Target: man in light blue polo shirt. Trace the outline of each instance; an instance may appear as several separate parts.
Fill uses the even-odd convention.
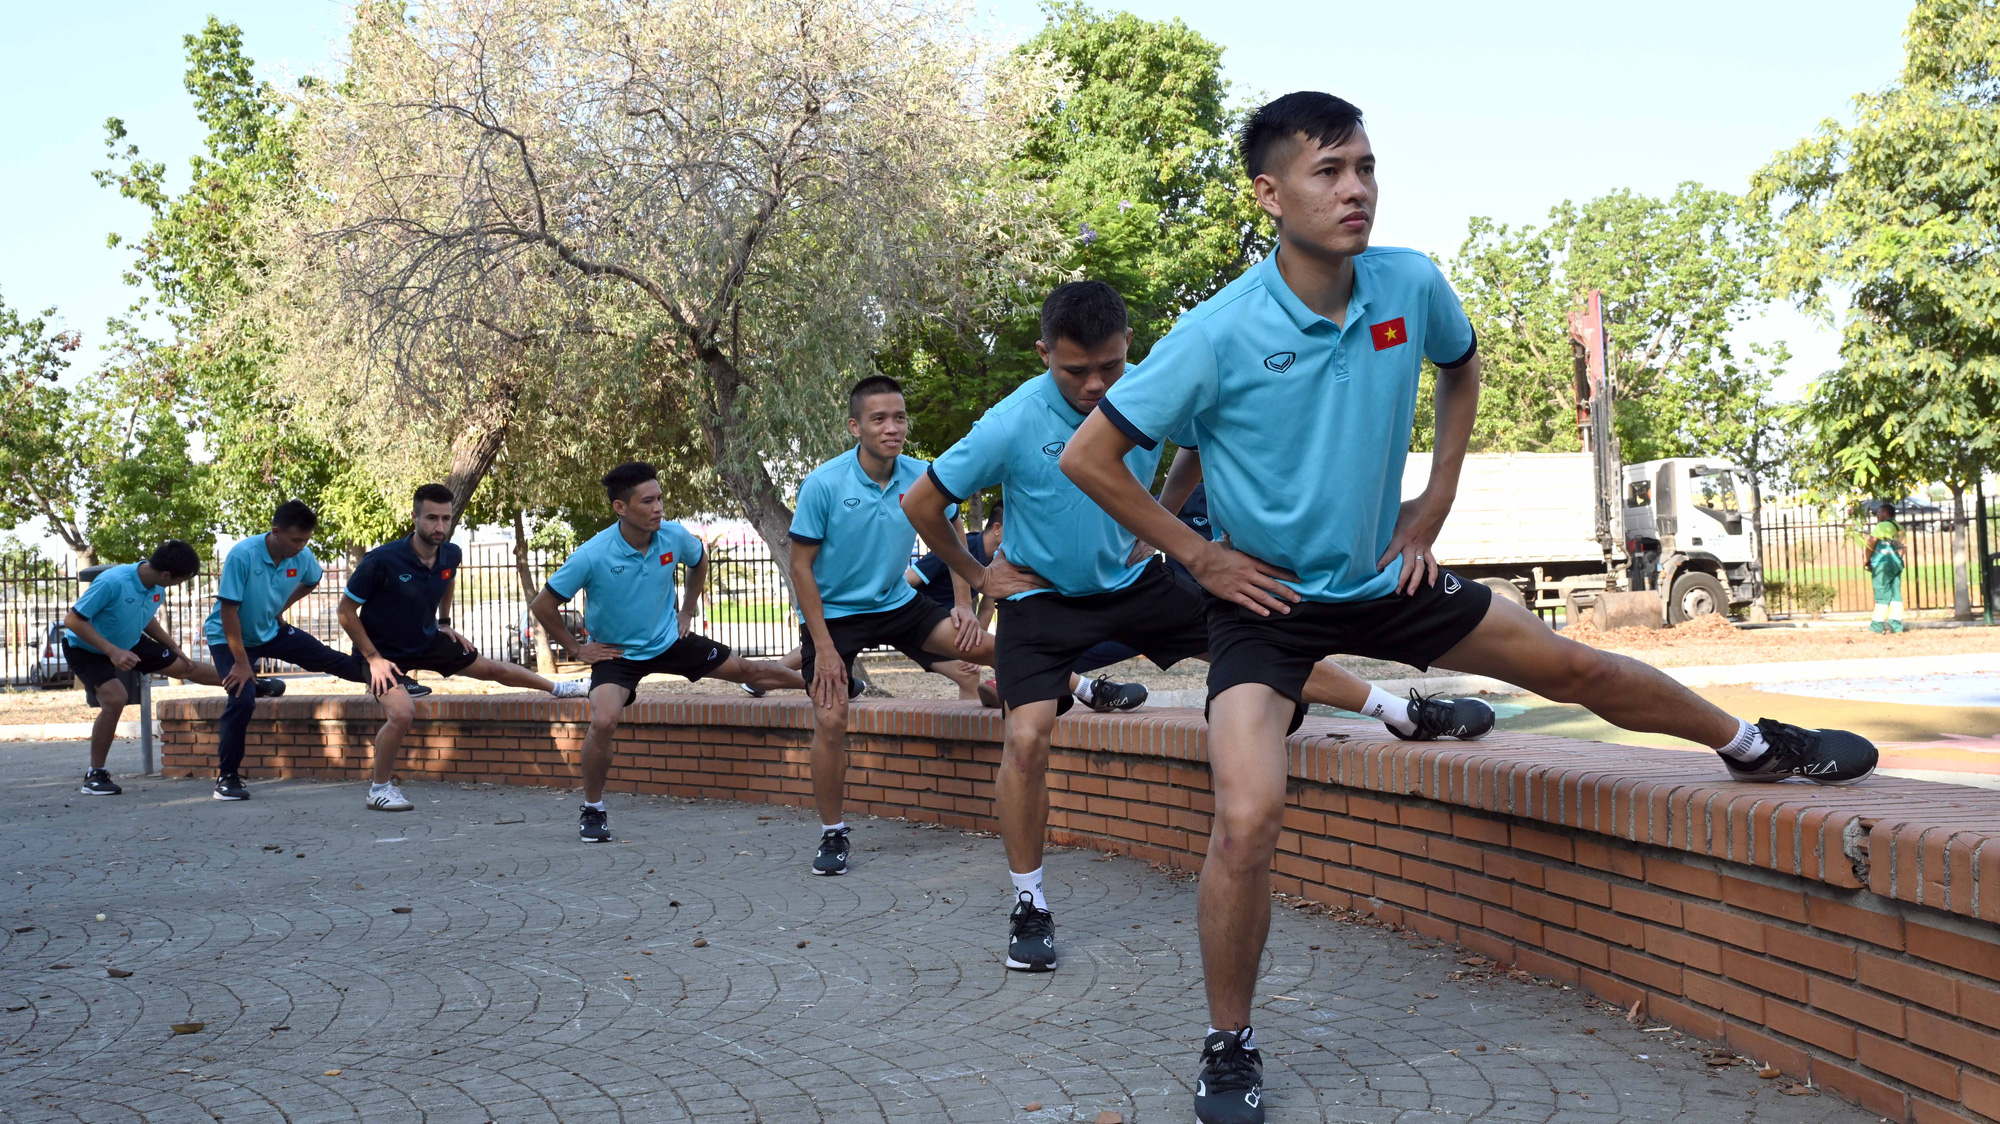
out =
[[[253,672],[257,660],[277,660],[363,684],[369,679],[366,661],[356,655],[337,652],[282,618],[288,607],[314,590],[322,576],[322,567],[307,545],[319,519],[306,503],[293,498],[277,507],[269,533],[238,541],[225,556],[214,603],[203,630],[228,699],[219,723],[219,773],[213,796],[217,800],[247,800],[250,795],[239,774],[248,728],[259,696],[283,693],[283,680],[256,681]]]
[[[816,708],[811,757],[815,800],[822,822],[820,845],[812,866],[817,875],[841,875],[847,871],[849,846],[843,811],[847,716],[851,684],[845,668],[858,652],[879,645],[891,645],[926,669],[944,658],[991,665],[992,639],[978,624],[962,579],[954,577],[955,607],[949,610],[916,592],[904,578],[917,536],[900,504],[928,468],[927,462],[901,454],[910,428],[900,383],[882,375],[862,379],[851,391],[848,430],[858,445],[815,469],[800,485],[792,525],[790,570],[801,614],[802,669]]]
[[[1126,373],[1131,331],[1123,297],[1103,282],[1082,280],[1055,288],[1043,305],[1037,350],[1047,369],[984,413],[969,433],[941,456],[903,502],[911,521],[941,559],[972,588],[1000,601],[996,661],[999,695],[1009,711],[996,796],[1013,886],[1007,966],[1018,971],[1050,971],[1056,967],[1052,914],[1046,899],[1042,863],[1049,805],[1046,768],[1055,721],[1070,706],[1072,667],[1085,652],[1103,642],[1127,643],[1164,669],[1185,658],[1207,658],[1209,643],[1202,595],[1079,490],[1059,469],[1059,456],[1078,428]],[[1492,725],[1492,710],[1478,700],[1396,699],[1326,659],[1311,670],[1307,699],[1377,716],[1406,738],[1479,737]],[[996,559],[983,567],[961,547],[945,520],[946,505],[995,484],[1005,489],[1009,511]],[[1201,478],[1201,457],[1184,425],[1175,436],[1180,447],[1158,506],[1176,512]],[[1154,479],[1162,450],[1134,446],[1123,456],[1124,469],[1139,483]],[[1097,710],[1121,709],[1122,688],[1099,681],[1076,693]]]
[[[580,546],[548,581],[529,607],[553,645],[590,666],[591,725],[580,756],[585,800],[579,814],[579,840],[589,843],[610,841],[603,790],[612,760],[612,741],[625,709],[648,674],[671,674],[695,681],[707,676],[768,689],[804,687],[801,676],[776,662],[747,660],[732,653],[728,646],[693,632],[710,563],[703,543],[681,524],[663,520],[663,494],[654,465],[632,461],[612,469],[602,479],[616,521]],[[585,596],[584,626],[587,640],[571,634],[559,609],[580,592]],[[689,569],[679,611],[675,607],[676,576],[680,567]]]
[[[132,670],[140,675],[163,674],[209,686],[220,686],[221,678],[211,665],[188,660],[169,631],[156,620],[166,589],[191,579],[199,570],[199,556],[187,542],[167,540],[145,561],[106,568],[91,582],[64,619],[64,657],[75,678],[90,689],[100,710],[90,738],[90,765],[80,792],[90,795],[116,795],[122,791],[106,769],[109,749],[130,696],[119,673]]]
[[[1269,872],[1286,800],[1285,735],[1297,722],[1302,686],[1314,662],[1333,651],[1499,677],[1555,700],[1579,703],[1629,730],[1668,733],[1718,748],[1730,773],[1742,779],[1853,782],[1873,770],[1874,746],[1852,734],[1736,720],[1647,665],[1561,639],[1531,613],[1436,565],[1431,546],[1450,510],[1476,413],[1479,366],[1474,334],[1446,280],[1421,253],[1368,247],[1377,199],[1375,160],[1356,107],[1324,93],[1294,93],[1262,106],[1245,122],[1240,146],[1259,204],[1278,226],[1274,254],[1180,319],[1139,370],[1119,383],[1063,453],[1063,470],[1121,523],[1182,561],[1209,593],[1211,760],[1216,806],[1199,899],[1211,1022],[1195,1097],[1197,1118],[1210,1124],[1262,1122],[1261,1060],[1247,1019],[1269,919]],[[1222,541],[1206,541],[1178,523],[1133,480],[1123,460],[1133,446],[1150,446],[1191,422],[1202,453],[1211,519]],[[1438,365],[1434,455],[1428,489],[1407,503],[1398,503],[1422,360]]]

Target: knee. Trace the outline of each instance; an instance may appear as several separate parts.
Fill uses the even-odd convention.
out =
[[[814,711],[816,731],[822,734],[844,735],[847,726],[848,708],[844,700],[832,707],[816,706]]]
[[[1232,801],[1226,806],[1219,803],[1213,818],[1212,831],[1219,858],[1227,862],[1268,863],[1274,850],[1282,821],[1284,805],[1282,796],[1276,800],[1256,799]]]
[[[399,732],[407,731],[414,720],[414,704],[408,697],[400,692],[392,692],[389,696],[384,696],[383,703],[385,711],[385,726]]]
[[[1045,775],[1049,756],[1049,744],[1047,740],[1030,736],[1022,737],[1009,736],[1004,744],[1002,766],[1008,772],[1027,777],[1039,778]]]
[[[1617,676],[1617,660],[1615,656],[1579,643],[1566,642],[1541,693],[1552,701],[1574,703],[1598,698],[1612,687]]]
[[[96,695],[100,708],[107,710],[118,710],[127,705],[129,698],[124,685],[118,679],[111,679],[96,689]]]

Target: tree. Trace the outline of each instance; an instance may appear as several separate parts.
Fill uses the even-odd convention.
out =
[[[477,362],[478,390],[495,390],[500,372],[523,370],[525,394],[574,357],[588,371],[614,340],[653,392],[612,415],[637,419],[656,402],[690,419],[728,496],[782,559],[790,517],[783,484],[844,445],[845,386],[871,369],[874,345],[903,318],[953,314],[997,299],[996,286],[1053,240],[1022,205],[1023,192],[990,175],[1013,148],[1017,122],[1052,85],[1035,66],[994,57],[955,10],[874,0],[836,5],[790,0],[760,5],[607,3],[579,7],[554,0],[440,0],[409,9],[375,4],[359,10],[344,82],[303,91],[296,101],[302,178],[285,203],[295,215],[326,217],[315,233],[335,264],[355,350],[371,362],[335,368],[333,381],[353,385],[356,375],[416,389],[454,361]],[[264,285],[310,285],[306,270],[274,269]]]
[[[1048,289],[1065,279],[1085,277],[1109,283],[1125,297],[1132,319],[1135,358],[1142,357],[1180,314],[1212,295],[1270,248],[1273,232],[1254,202],[1232,144],[1237,117],[1227,104],[1228,84],[1221,74],[1222,48],[1178,20],[1146,21],[1127,13],[1097,13],[1079,2],[1048,3],[1046,27],[1016,51],[1020,61],[1050,58],[1067,83],[1032,119],[1007,172],[1038,187],[1036,199],[1066,242],[1054,268],[1020,276],[1011,298],[974,323],[919,325],[927,331],[894,339],[882,357],[883,366],[904,378],[912,402],[913,434],[929,452],[941,452],[965,432],[985,408],[1043,369],[1035,354],[1040,304]]]
[[[1752,199],[1777,211],[1782,250],[1770,264],[1771,283],[1808,309],[1825,314],[1831,290],[1851,293],[1838,368],[1812,385],[1804,413],[1817,429],[1814,458],[1824,492],[1885,495],[1935,480],[1947,485],[1959,510],[1955,543],[1959,616],[1971,613],[1965,564],[1964,493],[2000,456],[2000,303],[1993,300],[2000,256],[2000,203],[1991,186],[2000,179],[2000,89],[1993,77],[2000,60],[2000,10],[1976,0],[1919,0],[1907,24],[1905,64],[1898,85],[1855,98],[1855,124],[1825,120],[1817,133],[1778,155],[1753,178]]]
[[[1712,396],[1737,360],[1728,333],[1768,299],[1758,285],[1769,250],[1769,223],[1730,194],[1686,182],[1664,201],[1623,189],[1579,205],[1566,201],[1551,210],[1546,226],[1514,228],[1477,217],[1448,271],[1479,334],[1482,363],[1482,406],[1472,446],[1481,451],[1572,451],[1580,448],[1565,314],[1583,292],[1601,289],[1619,395],[1616,418],[1623,455],[1633,461],[1717,451],[1709,422],[1719,404]]]
[[[84,473],[91,456],[86,443],[70,440],[69,393],[57,380],[72,363],[68,356],[82,344],[79,333],[54,327],[56,311],[52,306],[37,316],[26,318],[0,300],[0,528],[12,530],[37,517],[88,565],[98,561],[84,530]]]

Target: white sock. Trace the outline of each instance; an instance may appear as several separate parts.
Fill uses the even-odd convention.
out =
[[[379,783],[371,782],[370,794],[372,795],[380,793],[388,788],[392,782],[383,782]]]
[[[1032,904],[1036,909],[1047,910],[1048,906],[1044,895],[1043,878],[1043,869],[1039,867],[1028,873],[1009,872],[1015,895],[1014,900],[1018,901],[1018,895],[1024,892],[1032,894]]]
[[[1739,732],[1729,743],[1715,749],[1719,754],[1737,761],[1746,763],[1755,760],[1763,755],[1768,747],[1761,731],[1754,725],[1739,719]]]
[[[1087,706],[1092,704],[1094,696],[1095,681],[1086,677],[1080,677],[1080,682],[1073,692],[1076,699]]]
[[[1359,712],[1369,717],[1376,718],[1406,734],[1415,733],[1415,725],[1409,720],[1408,701],[1389,694],[1378,687],[1371,686],[1369,695]]]
[[[594,802],[585,801],[585,806],[598,811],[606,811],[606,804],[601,800]]]
[[[823,825],[822,831],[822,835],[845,831],[847,827],[843,821],[830,825]]]
[[[1254,1028],[1247,1026],[1237,1033],[1240,1045],[1247,1050],[1252,1050],[1256,1048],[1254,1042]],[[1206,1032],[1211,1035],[1217,1032],[1217,1028],[1210,1026]]]

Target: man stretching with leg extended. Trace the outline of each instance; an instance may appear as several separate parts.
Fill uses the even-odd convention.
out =
[[[351,574],[338,608],[340,623],[370,670],[369,689],[380,701],[387,715],[374,740],[372,782],[365,806],[380,811],[408,811],[413,807],[393,780],[394,767],[415,713],[413,698],[404,681],[411,671],[428,670],[443,676],[460,675],[553,694],[556,698],[585,697],[589,687],[581,680],[554,683],[521,666],[488,659],[451,626],[451,607],[462,553],[450,540],[455,524],[450,490],[440,483],[420,485],[413,497],[413,529],[411,534],[370,551]]]
[[[1324,93],[1294,93],[1260,108],[1244,125],[1240,148],[1259,203],[1279,229],[1276,251],[1181,319],[1138,370],[1115,386],[1062,454],[1063,470],[1122,524],[1183,562],[1209,592],[1211,761],[1215,809],[1199,895],[1199,919],[1210,1020],[1195,1097],[1196,1117],[1211,1124],[1263,1121],[1261,1060],[1249,1022],[1253,990],[1270,920],[1269,873],[1286,801],[1286,737],[1297,721],[1304,682],[1321,656],[1341,652],[1503,678],[1554,701],[1580,704],[1624,729],[1670,734],[1716,748],[1729,775],[1743,780],[1851,783],[1873,771],[1876,749],[1857,734],[1735,719],[1647,664],[1564,640],[1529,612],[1436,565],[1430,549],[1452,505],[1477,406],[1479,365],[1474,334],[1452,290],[1430,258],[1414,251],[1368,247],[1377,199],[1375,160],[1356,108]],[[1229,542],[1206,541],[1177,522],[1134,480],[1123,459],[1134,446],[1149,447],[1192,422],[1201,449],[1212,521]],[[1428,487],[1419,497],[1399,504],[1422,358],[1437,362],[1435,450]]]
[[[815,469],[801,484],[792,525],[790,570],[802,620],[803,671],[816,709],[811,761],[815,800],[823,826],[812,869],[819,875],[843,875],[848,869],[849,843],[843,808],[846,761],[846,726],[852,685],[845,669],[856,653],[878,645],[892,646],[927,670],[940,661],[958,659],[991,666],[993,640],[978,624],[963,579],[955,576],[953,609],[918,595],[903,577],[917,536],[900,505],[905,493],[922,478],[928,463],[901,454],[910,427],[900,383],[881,375],[861,380],[851,391],[848,429],[857,446]]]
[[[1079,491],[1057,466],[1063,448],[1125,372],[1130,335],[1126,306],[1117,292],[1099,281],[1061,285],[1044,303],[1037,349],[1048,369],[987,410],[968,434],[940,457],[905,499],[905,511],[929,544],[971,587],[1000,601],[996,659],[999,691],[1008,716],[997,793],[1014,897],[1006,965],[1018,971],[1049,971],[1056,966],[1052,916],[1045,897],[1041,862],[1049,808],[1045,773],[1056,719],[1071,706],[1071,668],[1085,651],[1106,640],[1128,644],[1164,669],[1184,658],[1207,658],[1209,643],[1201,594]],[[1402,736],[1431,738],[1443,733],[1475,738],[1492,727],[1492,710],[1478,700],[1397,700],[1327,660],[1312,668],[1304,698],[1360,712],[1375,702],[1378,717],[1392,714]],[[979,565],[945,522],[946,504],[995,484],[1004,487],[1009,509],[1002,542],[989,565]],[[1193,487],[1200,463],[1186,431],[1159,508],[1162,514],[1178,509]],[[1128,450],[1122,463],[1135,485],[1153,479],[1161,453],[1156,447]]]
[[[586,844],[611,840],[603,792],[612,758],[612,742],[626,706],[636,697],[636,687],[649,674],[673,674],[693,681],[710,677],[772,689],[805,687],[799,674],[774,662],[745,660],[721,643],[682,629],[682,623],[696,620],[710,562],[702,542],[678,522],[663,521],[663,495],[654,466],[635,461],[615,467],[601,479],[617,521],[581,545],[549,579],[530,607],[553,645],[590,666],[591,725],[581,755],[585,802],[580,810],[579,837]],[[590,642],[579,642],[561,618],[560,607],[581,592],[586,596],[584,624]],[[678,615],[674,603],[676,566],[690,567]]]

